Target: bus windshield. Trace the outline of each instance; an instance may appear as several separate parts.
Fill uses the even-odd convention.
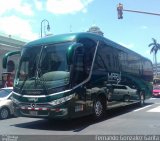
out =
[[[19,88],[20,89],[41,89],[44,87],[48,89],[63,86],[69,83],[69,74],[70,76],[69,70],[70,72],[69,67],[67,63],[67,55],[66,57],[68,47],[73,43],[69,42],[68,42],[66,43],[55,44],[51,45],[41,46],[28,47],[23,49],[22,52],[20,61],[19,66],[15,80],[15,84],[14,82],[15,87]]]

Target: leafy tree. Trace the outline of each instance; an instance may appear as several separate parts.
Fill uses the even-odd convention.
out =
[[[157,75],[157,53],[159,49],[160,51],[160,44],[158,43],[157,43],[156,39],[152,38],[152,41],[154,41],[147,46],[152,47],[150,51],[151,54],[152,52],[154,56],[154,60],[156,71],[156,77]]]

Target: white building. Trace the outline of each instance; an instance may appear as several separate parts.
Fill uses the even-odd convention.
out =
[[[160,63],[157,63],[157,76],[156,75],[156,67],[154,63],[153,65],[153,69],[154,77],[158,77],[160,78]]]
[[[8,37],[5,35],[0,35],[0,87],[2,83],[2,73],[7,71],[8,70],[4,70],[2,66],[2,61],[4,54],[6,54],[8,52],[13,51],[17,51],[21,49],[21,48],[26,42],[11,38],[10,34]],[[9,56],[8,61],[11,60],[14,62],[15,68],[17,65],[18,61],[16,56],[12,57],[10,57]]]

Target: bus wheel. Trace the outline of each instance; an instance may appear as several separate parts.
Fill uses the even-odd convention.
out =
[[[4,109],[3,107],[0,111],[0,119],[5,119],[9,118],[10,114],[9,109],[4,107]]]
[[[104,100],[101,99],[103,98],[99,98],[95,100],[94,103],[94,107],[93,105],[94,111],[94,119],[96,119],[97,120],[102,118],[103,117],[104,117],[106,110],[106,106],[104,105],[106,105]]]
[[[141,91],[139,94],[139,105],[140,107],[144,106],[145,102],[145,96],[144,92]]]

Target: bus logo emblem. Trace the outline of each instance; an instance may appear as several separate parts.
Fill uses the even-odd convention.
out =
[[[28,98],[28,101],[35,102],[39,101],[38,100],[38,98]]]
[[[35,108],[36,105],[33,103],[31,105],[32,108]]]

